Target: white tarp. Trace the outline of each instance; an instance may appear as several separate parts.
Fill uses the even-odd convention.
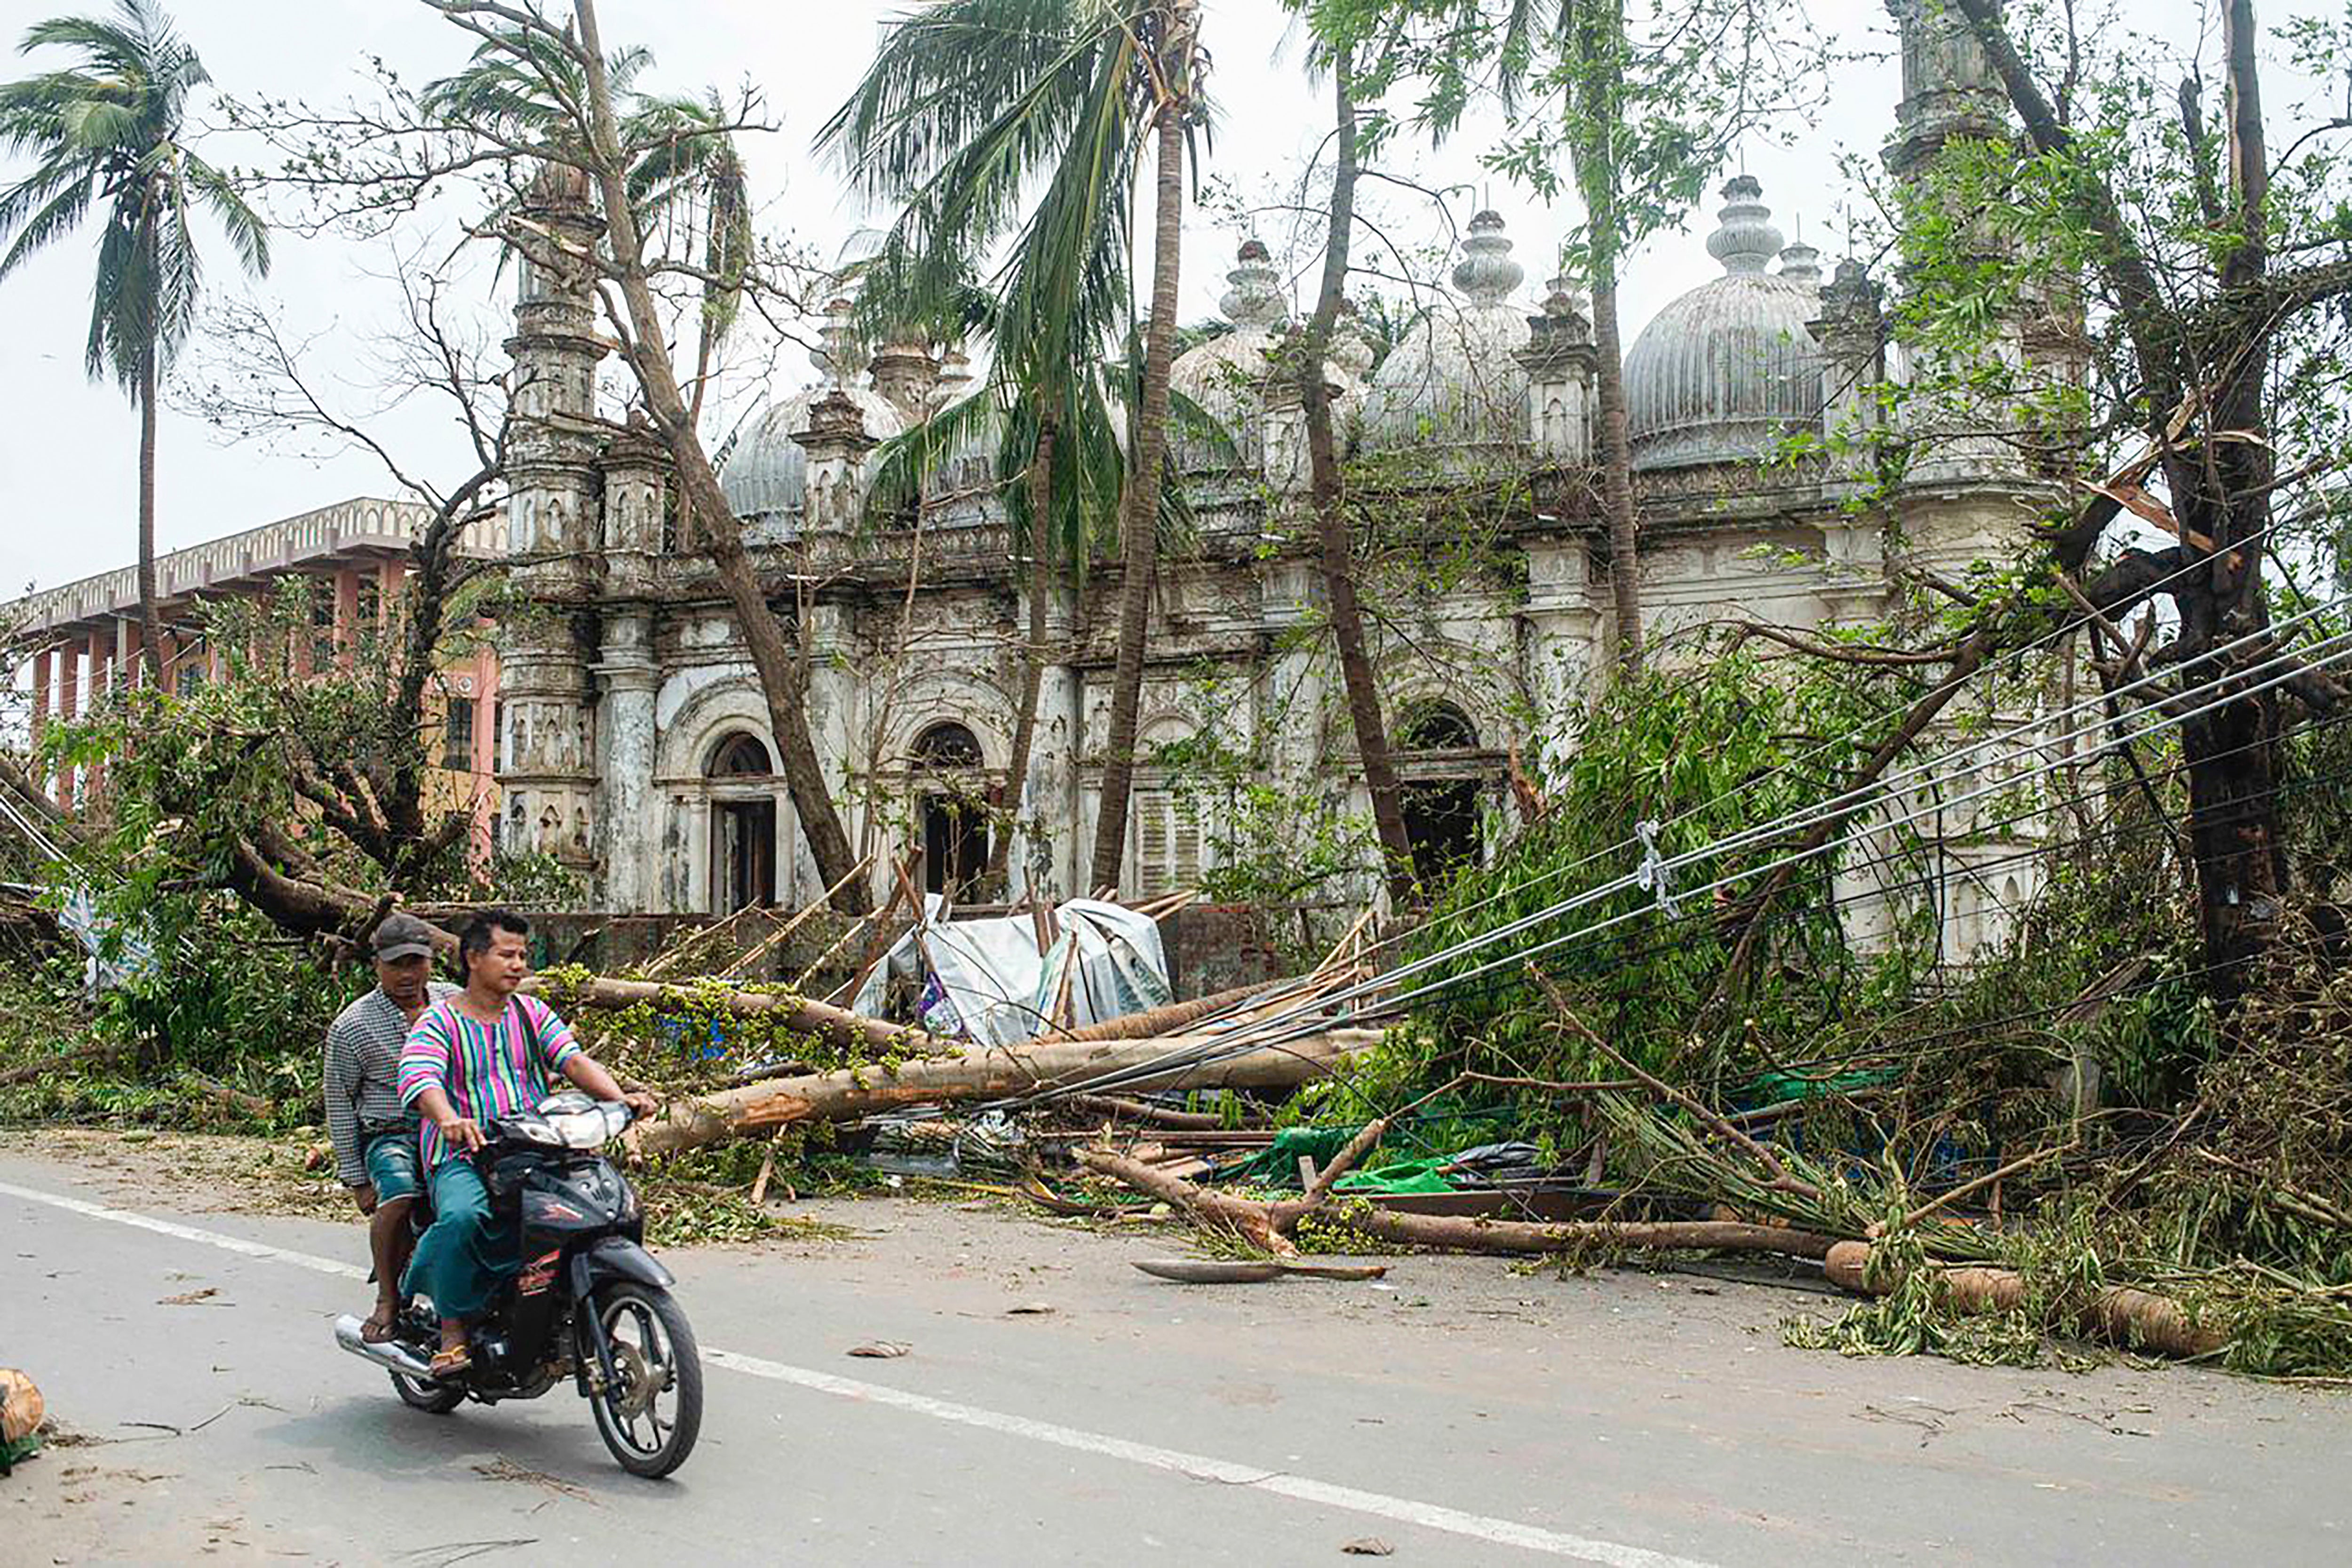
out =
[[[852,1002],[853,1010],[877,1016],[891,976],[920,981],[922,1025],[932,1033],[992,1045],[1008,1045],[1037,1035],[1058,1001],[1064,1027],[1100,1022],[1163,1005],[1173,998],[1156,921],[1118,905],[1087,899],[1070,900],[1054,911],[1060,935],[1043,955],[1037,950],[1035,923],[1026,915],[963,921],[948,921],[945,898],[927,896],[922,920],[875,969]]]

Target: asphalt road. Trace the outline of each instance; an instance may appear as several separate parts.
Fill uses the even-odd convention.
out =
[[[331,1344],[330,1319],[362,1304],[357,1227],[215,1211],[78,1164],[0,1156],[0,1362],[30,1370],[72,1437],[0,1483],[0,1563],[271,1560],[433,1566],[535,1563],[1285,1563],[1346,1561],[1342,1546],[1372,1536],[1417,1563],[1584,1562],[1646,1568],[1697,1563],[2342,1563],[2352,1558],[2343,1468],[2352,1404],[2192,1371],[2016,1372],[1924,1362],[1852,1362],[1783,1348],[1779,1320],[1825,1302],[1787,1290],[1676,1275],[1524,1273],[1490,1259],[1405,1258],[1383,1283],[1180,1287],[1146,1280],[1126,1260],[1169,1250],[1166,1239],[1095,1237],[1011,1216],[902,1201],[825,1206],[869,1233],[856,1241],[670,1254],[710,1364],[703,1444],[672,1482],[636,1482],[608,1464],[582,1404],[569,1394],[433,1418],[398,1405],[382,1373]],[[849,1346],[881,1337],[914,1347],[898,1360],[848,1359]]]

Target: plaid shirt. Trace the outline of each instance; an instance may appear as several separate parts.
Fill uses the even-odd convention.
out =
[[[327,1031],[322,1075],[325,1118],[335,1153],[338,1177],[348,1186],[365,1184],[362,1128],[408,1118],[397,1085],[399,1060],[410,1026],[403,1011],[378,985],[342,1009]],[[457,993],[457,986],[444,982],[427,982],[427,1007]]]

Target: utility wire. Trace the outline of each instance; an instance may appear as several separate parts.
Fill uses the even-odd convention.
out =
[[[1592,902],[1639,885],[1637,876],[1630,874],[1328,997],[1241,1026],[1216,1047],[1191,1047],[1108,1077],[1126,1079],[1219,1061],[1246,1050],[1300,1037],[1323,1026],[1319,1016],[1301,1029],[1297,1022],[1310,1011],[1319,1015],[1352,1000],[1391,988],[1398,980],[1524,932]],[[2211,710],[2352,657],[2352,633],[2323,639],[2327,652],[2305,659],[2276,654],[2252,668],[2257,670],[2285,659],[2293,668],[2270,679],[2184,710],[2178,703],[2226,685],[2239,685],[2251,671],[2231,671],[2173,695],[2157,721],[2115,738],[2116,746],[2173,728]],[[1537,943],[1467,971],[1389,997],[1377,1011],[1385,1014],[1439,991],[1616,927],[1649,911],[1644,906]],[[1883,832],[1946,812],[2075,763],[2075,758],[2062,756],[2060,760],[1872,826],[1870,831]],[[1704,897],[1732,883],[1816,859],[1843,848],[1842,839],[1834,839],[1673,894],[1676,899]],[[1024,1096],[1013,1103],[1029,1103],[1070,1093],[1098,1091],[1104,1079]],[[1706,846],[1675,858],[1683,867],[1717,856],[1716,846]],[[1991,765],[2049,748],[2045,743],[2018,748]],[[1733,842],[1758,842],[1757,833],[1733,835]],[[1961,771],[1978,773],[1989,764],[1972,763]]]

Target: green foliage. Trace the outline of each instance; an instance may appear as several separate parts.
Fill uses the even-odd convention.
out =
[[[1407,963],[1426,960],[1484,932],[1531,921],[1510,942],[1439,960],[1413,977],[1415,987],[1445,984],[1385,1047],[1389,1072],[1425,1084],[1462,1068],[1573,1081],[1617,1074],[1577,1037],[1554,1029],[1548,1007],[1515,959],[1496,966],[1496,953],[1546,947],[1537,962],[1576,1002],[1589,1023],[1645,1065],[1700,1070],[1764,1063],[1749,1043],[1764,1037],[1801,1037],[1827,1013],[1893,978],[1847,947],[1831,908],[1829,862],[1807,867],[1769,925],[1757,988],[1741,1000],[1741,1024],[1696,1043],[1689,1033],[1722,974],[1732,946],[1725,910],[1756,887],[1777,846],[1766,843],[1689,868],[1673,917],[1633,878],[1642,855],[1633,845],[1642,822],[1658,822],[1661,854],[1689,850],[1811,805],[1851,766],[1879,697],[1818,668],[1737,649],[1613,688],[1571,721],[1578,742],[1544,783],[1549,808],[1491,865],[1465,868],[1446,889],[1405,950]],[[1571,899],[1578,906],[1557,916],[1543,911]]]

